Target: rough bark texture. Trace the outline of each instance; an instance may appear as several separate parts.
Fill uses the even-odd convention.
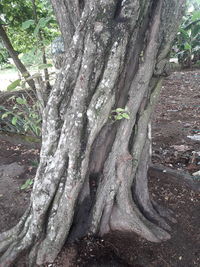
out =
[[[150,241],[157,242],[170,238],[168,231],[171,227],[164,221],[165,217],[172,221],[171,213],[151,201],[148,190],[147,177],[147,171],[151,155],[151,115],[161,87],[162,76],[168,74],[168,55],[171,44],[175,36],[182,13],[184,1],[172,0],[139,0],[118,0],[81,0],[51,0],[63,35],[67,52],[65,56],[64,64],[57,78],[43,113],[43,138],[39,164],[31,197],[30,206],[16,227],[0,235],[1,266],[9,266],[25,249],[29,249],[29,266],[53,261],[65,242],[89,233],[102,235],[112,230],[133,231]],[[116,108],[122,108],[124,113],[129,115],[130,119],[124,119],[116,120]]]

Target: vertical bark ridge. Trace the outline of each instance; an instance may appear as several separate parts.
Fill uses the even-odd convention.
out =
[[[167,7],[166,12],[171,12],[172,8],[170,4],[179,3],[175,0],[165,1],[122,1],[116,15],[117,0],[104,1],[86,0],[81,8],[80,1],[62,0],[57,1],[52,0],[63,34],[67,50],[65,60],[49,98],[43,116],[43,140],[40,163],[36,176],[31,199],[30,211],[25,218],[16,228],[18,232],[10,242],[12,229],[7,236],[1,234],[3,255],[0,262],[1,266],[8,266],[25,248],[31,248],[30,255],[30,262],[33,266],[53,261],[59,252],[70,232],[74,217],[74,213],[77,203],[81,204],[90,197],[89,186],[89,175],[98,174],[97,190],[88,221],[89,227],[84,230],[103,234],[110,230],[120,230],[133,231],[152,241],[166,240],[169,236],[165,231],[148,220],[145,212],[146,202],[139,198],[134,201],[131,190],[134,181],[139,188],[139,177],[143,175],[144,189],[146,185],[146,174],[141,171],[142,167],[140,163],[149,145],[146,140],[151,113],[159,92],[161,71],[165,70],[165,60],[170,43],[162,44],[165,33],[170,34],[164,28],[175,23],[175,19],[168,19],[163,8]],[[112,110],[120,106],[129,114],[130,120],[124,119],[118,122],[111,122],[110,117]],[[153,208],[162,216],[162,209],[153,202]],[[130,49],[131,45],[137,47],[132,59],[134,47]],[[176,14],[176,18],[180,18],[180,10]],[[149,197],[146,189],[145,200]],[[155,9],[152,14],[153,3],[155,3]],[[139,40],[142,46],[136,45]],[[69,12],[75,16],[68,16]],[[144,162],[149,162],[147,157]],[[162,66],[158,65],[162,60]],[[134,135],[132,132],[135,127]]]
[[[131,199],[130,192],[128,192],[131,186],[137,170],[145,143],[147,132],[147,127],[153,107],[159,94],[159,91],[162,84],[158,83],[156,91],[155,89],[151,98],[150,104],[144,112],[144,113],[140,118],[138,125],[137,137],[135,141],[135,145],[132,151],[132,157],[128,152],[125,147],[123,150],[119,142],[120,137],[117,138],[116,150],[115,150],[106,163],[103,174],[104,178],[103,182],[100,186],[99,190],[97,194],[97,202],[93,211],[94,213],[94,225],[91,229],[91,231],[97,231],[96,225],[100,224],[95,220],[101,218],[105,204],[105,201],[109,206],[113,201],[113,200],[116,195],[118,196],[118,190],[122,191],[121,196],[129,195]],[[156,228],[155,232],[160,235],[162,234],[162,238],[169,238],[169,235],[160,229],[155,226],[150,227]],[[123,131],[119,134],[122,140],[123,146],[125,142],[124,138],[129,140],[129,136],[122,127]],[[156,236],[149,235],[151,231],[149,229],[147,232],[143,232],[145,238],[156,241]],[[112,225],[111,229],[118,229],[116,224],[111,223]],[[125,164],[126,160],[128,162],[132,161],[131,166]],[[116,215],[116,208],[114,205],[114,212]],[[124,190],[121,189],[124,181]],[[117,221],[115,216],[115,219],[110,221]],[[129,199],[129,207],[131,201]],[[132,227],[134,227],[134,223],[132,223]],[[142,235],[141,230],[139,235]],[[137,231],[135,232],[139,231],[139,227]],[[158,238],[157,241],[161,239]],[[125,189],[127,192],[124,192]],[[124,203],[124,201],[120,200]]]
[[[76,165],[76,172],[73,174],[71,170],[77,161],[78,164],[77,157],[81,158],[80,157],[80,150],[77,145],[77,142],[80,146],[80,127],[78,127],[78,124],[82,125],[80,118],[79,122],[75,117],[75,122],[70,128],[66,123],[73,121],[70,119],[71,113],[74,116],[70,109],[70,113],[65,113],[65,121],[60,136],[60,140],[58,146],[59,155],[62,159],[62,153],[60,153],[60,148],[65,145],[68,149],[69,164],[67,177],[66,179],[65,190],[68,197],[68,204],[60,205],[60,208],[54,216],[57,226],[57,230],[53,229],[48,230],[48,234],[40,246],[39,252],[37,259],[38,263],[45,261],[52,260],[52,256],[54,258],[56,253],[60,250],[60,246],[62,247],[65,237],[69,230],[73,216],[73,212],[76,198],[82,184],[81,175],[79,169],[87,170],[87,166],[88,158],[86,162],[86,167]],[[83,110],[78,110],[76,102],[78,96],[79,100],[80,108],[84,107],[84,103],[81,103],[81,101],[85,101],[86,94],[81,95],[79,91],[81,91],[79,82],[77,82],[77,88],[75,85],[73,96],[70,102],[71,107],[76,108],[76,112],[82,115]],[[63,227],[63,221],[58,221],[61,213],[63,219],[63,213],[67,219],[68,223],[66,222]],[[52,236],[51,230],[54,231],[54,237],[57,232],[56,239],[59,237],[59,240],[55,240]],[[60,204],[65,201],[65,193],[60,200]],[[76,138],[72,141],[69,137],[71,134]],[[117,64],[116,69],[119,69],[120,61]],[[70,199],[69,191],[74,197]],[[56,223],[51,223],[51,218],[49,221],[50,225],[54,225]],[[55,175],[58,175],[57,171],[53,176],[55,181]],[[109,89],[111,93],[114,85]],[[92,130],[99,127],[90,127]],[[81,75],[83,75],[84,71],[80,71]],[[93,132],[90,136],[96,136]],[[107,66],[106,71],[110,70],[109,69],[107,64]],[[84,91],[87,89],[87,82]],[[116,82],[116,78],[114,78],[113,82]],[[77,180],[81,180],[78,182],[72,182]],[[51,164],[48,168],[52,169]],[[102,79],[105,79],[106,73]],[[84,178],[86,173],[85,172],[83,176]],[[115,43],[114,45],[113,49],[115,49]],[[112,60],[113,64],[116,62]],[[121,49],[119,49],[119,50],[121,54]],[[104,113],[102,117],[106,115]],[[81,118],[83,116],[77,116]],[[57,158],[55,152],[55,158]],[[105,80],[103,80],[103,81],[105,84]],[[76,93],[78,95],[76,98]],[[76,79],[79,81],[79,78]],[[84,56],[83,61],[84,63]],[[110,107],[109,110],[110,113]]]
[[[82,11],[77,1],[63,0],[65,1],[57,0],[51,0],[52,5],[58,21],[64,40],[65,49],[66,51],[68,50],[78,23],[79,23]]]
[[[169,231],[171,228],[165,221],[157,212],[152,205],[148,190],[148,181],[147,174],[149,163],[150,156],[150,152],[151,140],[146,140],[143,151],[141,156],[143,160],[141,162],[138,167],[134,184],[133,197],[135,202],[139,208],[141,212],[147,219],[156,224],[162,228]]]
[[[103,185],[103,188],[100,186],[99,192],[104,192],[104,196],[110,195],[115,196],[116,192],[116,190],[110,189],[111,185],[112,184],[117,182],[112,180],[116,178],[115,169],[116,154],[118,158],[122,157],[127,157],[128,144],[135,121],[135,117],[144,95],[148,87],[152,74],[150,70],[154,68],[156,53],[157,55],[157,49],[154,47],[157,43],[157,36],[159,29],[159,25],[161,9],[161,1],[157,8],[157,14],[152,25],[152,29],[150,35],[150,40],[147,46],[145,56],[144,63],[140,67],[137,74],[134,79],[129,93],[131,97],[128,102],[126,106],[129,108],[132,118],[130,121],[124,121],[120,124],[113,147],[111,153],[111,159],[108,159],[109,164],[109,168],[112,170],[110,175],[109,171],[105,171],[107,174],[103,174],[105,179],[109,185]],[[104,201],[104,197],[98,197],[98,191],[97,194],[97,198],[98,200],[94,207],[93,212],[93,218],[99,218],[97,223],[96,219],[93,219],[93,227],[91,227],[91,231],[95,232],[99,223],[103,211]],[[146,78],[146,72],[149,71],[149,73]],[[111,191],[115,192],[114,194],[111,194]],[[120,152],[118,151],[120,146]],[[141,79],[142,83],[140,81]]]

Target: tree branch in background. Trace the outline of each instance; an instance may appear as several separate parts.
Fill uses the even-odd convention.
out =
[[[14,49],[8,37],[6,32],[1,24],[0,25],[0,37],[1,37],[4,44],[4,45],[9,53],[15,64],[17,68],[25,79],[30,87],[31,87],[31,89],[35,90],[35,84],[33,79],[31,79],[31,75],[30,74],[24,65],[18,57],[17,53]]]
[[[45,48],[44,41],[41,30],[39,30],[38,33],[38,41],[40,48],[41,46],[42,56],[42,60],[43,64],[47,64],[47,61]],[[48,70],[46,67],[44,70],[44,76],[45,80],[46,90],[49,96],[49,92],[51,91],[51,86],[49,80],[49,75]],[[32,0],[33,10],[35,23],[36,25],[38,24],[38,20],[37,11],[35,0]]]

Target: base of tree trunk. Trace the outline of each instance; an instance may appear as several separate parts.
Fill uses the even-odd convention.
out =
[[[73,226],[71,232],[77,232],[71,235],[71,241],[77,236],[81,237],[88,234],[98,234],[102,236],[112,231],[130,232],[134,232],[152,242],[160,242],[170,238],[169,232],[170,226],[166,223],[165,219],[174,223],[177,222],[173,218],[173,212],[162,207],[150,199],[148,194],[145,192],[145,183],[147,187],[147,180],[144,175],[147,172],[142,164],[137,173],[140,178],[133,188],[135,199],[132,198],[132,193],[126,183],[120,183],[115,192],[115,202],[112,197],[110,200],[103,201],[103,206],[100,207],[101,198],[97,198],[96,204],[100,209],[95,211],[95,209],[88,209],[89,213],[88,218],[92,218],[92,220],[87,220],[87,229],[84,225],[83,220]],[[58,254],[66,239],[66,236],[58,236],[55,238],[49,239],[45,232],[45,224],[35,226],[32,220],[32,207],[30,206],[18,224],[12,229],[0,235],[0,251],[2,256],[0,263],[1,267],[11,266],[13,262],[17,259],[24,250],[29,252],[29,266],[33,266],[40,265],[47,262],[53,262]],[[199,182],[193,179],[187,174],[161,166],[157,166],[151,165],[148,172],[150,177],[169,178],[177,182],[188,186],[195,190],[199,191]],[[130,162],[130,157],[126,157],[118,171],[121,174],[128,171]],[[139,193],[141,184],[143,188],[143,198]],[[103,180],[100,186],[106,188],[106,182]],[[78,232],[81,226],[86,230],[82,233]],[[147,144],[143,151],[147,155],[146,150],[148,146]],[[143,164],[146,166],[144,154],[143,156]],[[96,217],[99,211],[102,211],[100,216]],[[145,159],[148,160],[148,155]]]
[[[103,206],[98,211],[102,210],[101,216],[96,217],[93,213],[93,219],[90,224],[87,231],[83,234],[91,233],[95,234],[98,232],[102,236],[110,231],[134,232],[153,242],[158,242],[169,239],[170,235],[165,231],[170,229],[164,218],[166,218],[170,221],[175,222],[172,216],[172,212],[165,209],[153,201],[151,201],[148,194],[143,189],[143,198],[136,192],[141,192],[140,188],[140,182],[145,190],[144,182],[148,181],[144,178],[145,169],[142,164],[138,170],[139,180],[139,184],[136,182],[135,188],[133,188],[135,199],[132,198],[132,193],[126,183],[120,183],[115,193],[115,201],[112,200],[104,202]],[[29,207],[16,227],[0,235],[0,239],[1,243],[0,248],[1,253],[5,252],[1,258],[1,267],[8,266],[26,249],[31,248],[29,253],[33,267],[38,257],[37,263],[41,264],[44,262],[52,262],[58,254],[59,250],[55,250],[55,254],[51,252],[50,257],[47,248],[54,247],[55,239],[51,240],[46,240],[45,246],[40,246],[45,239],[45,224],[37,225],[36,229],[32,221],[32,207]],[[200,191],[200,186],[199,182],[186,173],[174,170],[161,166],[154,165],[149,168],[148,173],[150,177],[169,178],[181,184],[187,185],[194,190]],[[128,171],[130,157],[124,158],[123,163],[127,162],[127,165],[123,164],[119,170],[121,174]],[[58,237],[58,247],[62,247],[65,241],[64,237],[61,244]],[[97,198],[96,205],[98,206],[102,199],[103,198]],[[82,226],[82,221],[80,225],[76,224],[77,229]],[[145,148],[142,153],[146,153]],[[106,185],[102,183],[102,188]],[[143,157],[145,165],[145,157]],[[47,250],[47,254],[43,252]]]
[[[45,263],[53,263],[69,235],[71,241],[78,237],[80,238],[89,234],[102,236],[112,231],[133,232],[152,242],[160,242],[170,239],[169,229],[171,228],[165,220],[175,222],[172,216],[172,212],[163,208],[150,199],[148,189],[147,172],[149,157],[148,153],[150,141],[146,140],[141,156],[143,159],[139,165],[136,172],[134,186],[132,186],[132,192],[129,183],[129,179],[125,180],[124,177],[130,177],[133,169],[131,155],[126,154],[120,157],[116,165],[116,169],[110,169],[110,163],[105,170],[105,174],[111,170],[116,171],[115,175],[111,172],[110,179],[100,179],[95,201],[89,202],[94,204],[82,213],[75,212],[73,223],[69,225],[65,223],[67,218],[66,215],[69,211],[67,205],[62,206],[62,201],[66,201],[66,197],[63,194],[64,188],[62,184],[58,186],[59,190],[57,190],[50,200],[51,204],[48,209],[40,206],[41,211],[32,201],[30,206],[18,224],[12,229],[0,235],[0,252],[2,255],[0,262],[0,267],[6,267],[11,265],[24,251],[28,251],[29,257],[28,266],[32,266],[41,265]],[[55,214],[59,216],[59,220],[55,225],[54,218]],[[80,220],[78,219],[81,214],[85,216]],[[84,204],[88,196],[82,199]],[[79,203],[77,209],[84,206]],[[83,185],[81,193],[85,194]],[[111,180],[117,178],[115,183]]]

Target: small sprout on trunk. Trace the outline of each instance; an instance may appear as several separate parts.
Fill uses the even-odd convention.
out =
[[[128,113],[125,109],[121,108],[117,108],[117,109],[111,111],[111,114],[109,118],[110,118],[114,121],[118,120],[125,119],[129,120],[130,118],[129,114]]]

